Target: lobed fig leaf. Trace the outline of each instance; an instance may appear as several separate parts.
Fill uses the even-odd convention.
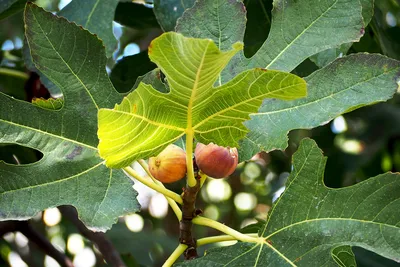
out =
[[[386,173],[366,180],[355,185],[343,188],[328,188],[323,182],[326,159],[314,140],[303,138],[297,152],[293,156],[293,170],[286,183],[285,190],[268,213],[267,222],[258,224],[258,234],[266,239],[264,243],[254,243],[240,242],[232,246],[209,249],[204,256],[192,261],[187,261],[176,266],[307,266],[343,266],[346,262],[350,267],[354,260],[351,250],[352,246],[360,247],[374,252],[382,256],[396,261],[400,260],[400,214],[398,210],[400,199],[399,191],[400,187],[400,178],[398,173]]]
[[[73,205],[77,209],[80,219],[91,229],[104,231],[111,228],[120,216],[138,211],[140,206],[136,198],[137,193],[132,187],[132,183],[121,170],[109,170],[104,164],[97,151],[97,110],[101,107],[110,107],[122,98],[114,89],[107,75],[105,68],[106,59],[105,50],[100,40],[89,32],[63,18],[57,17],[29,2],[25,10],[25,18],[26,39],[35,67],[63,92],[63,100],[47,100],[37,99],[30,103],[13,98],[0,92],[0,143],[14,144],[32,148],[41,152],[44,156],[40,161],[26,165],[9,165],[0,160],[0,221],[13,219],[18,220],[28,219],[44,209],[61,205]]]
[[[138,159],[150,157],[159,153],[168,145],[189,132],[199,141],[206,144],[213,142],[223,146],[238,147],[238,141],[244,137],[248,131],[243,122],[249,119],[249,113],[256,113],[264,98],[276,98],[284,100],[297,99],[306,95],[306,84],[304,80],[292,74],[276,71],[268,71],[257,68],[242,72],[229,82],[217,87],[213,87],[221,72],[235,54],[243,48],[242,43],[235,43],[229,51],[221,52],[212,40],[204,39],[187,38],[180,34],[172,32],[168,32],[153,40],[149,48],[149,57],[165,74],[171,92],[165,93],[158,92],[150,85],[140,83],[137,89],[124,98],[122,102],[112,109],[106,108],[100,109],[98,114],[99,122],[98,134],[100,141],[98,148],[108,167],[115,168],[123,168]]]

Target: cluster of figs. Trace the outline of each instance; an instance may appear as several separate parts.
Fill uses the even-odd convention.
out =
[[[238,162],[238,152],[236,148],[224,147],[212,143],[205,145],[201,143],[197,143],[195,150],[195,162],[200,171],[210,177],[215,178],[223,178],[228,176],[233,173],[237,166]],[[170,183],[175,182],[185,177],[187,171],[186,160],[186,152],[178,146],[171,144],[164,149],[158,156],[149,158],[149,169],[151,174],[158,180],[164,183]]]

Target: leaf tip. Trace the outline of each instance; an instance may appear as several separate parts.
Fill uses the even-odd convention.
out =
[[[28,12],[30,12],[29,9],[31,9],[35,7],[37,7],[33,2],[29,1],[28,1],[25,6],[24,9],[24,20],[25,22]],[[28,24],[24,23],[25,29],[26,27],[26,25]]]
[[[38,6],[31,1],[29,1],[27,2],[25,7],[28,8],[26,7],[36,6]]]

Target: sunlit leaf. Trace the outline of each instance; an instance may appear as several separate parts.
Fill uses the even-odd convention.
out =
[[[233,63],[223,73],[222,82],[229,80],[243,70],[254,67],[258,67],[286,71],[291,71],[308,57],[326,49],[333,48],[344,43],[357,41],[362,36],[364,28],[361,3],[357,1],[339,0],[321,0],[316,5],[314,0],[275,0],[273,4],[271,28],[267,39],[255,55],[248,59],[241,52],[233,59]],[[179,19],[177,28],[187,36],[205,38],[214,38],[216,31],[198,31],[198,27],[209,28],[205,25],[215,25],[220,21],[224,22],[232,20],[232,25],[236,25],[235,21],[243,21],[245,14],[242,10],[243,5],[232,1],[217,1],[201,0],[196,2],[193,8],[188,10],[183,14],[187,19]],[[224,40],[231,36],[235,36],[239,33],[244,32],[244,22],[236,27],[222,27],[220,37]],[[192,25],[197,24],[198,14],[202,14],[202,26],[188,28],[183,24]]]
[[[231,51],[221,52],[212,40],[188,38],[172,32],[164,34],[152,42],[149,49],[150,60],[154,61],[166,76],[170,90],[167,94],[157,91],[149,85],[141,83],[136,90],[126,97],[122,102],[113,109],[99,109],[99,145],[100,155],[106,159],[107,166],[118,168],[126,166],[136,159],[146,158],[155,154],[188,132],[192,132],[197,140],[204,143],[214,142],[224,146],[236,147],[238,140],[244,137],[247,132],[243,122],[248,119],[250,113],[256,112],[263,99],[268,97],[286,100],[295,99],[306,95],[306,84],[302,79],[292,74],[276,71],[269,71],[262,69],[253,69],[243,72],[227,83],[218,87],[213,87],[220,73],[229,61],[243,46],[239,43],[234,44]]]
[[[203,0],[198,2],[191,8],[186,10],[177,22],[176,31],[183,34],[183,35],[198,38],[211,38],[220,50],[227,50],[231,48],[232,44],[243,40],[246,20],[245,15],[245,9],[243,3],[236,1],[214,0]],[[198,23],[204,19],[208,21],[204,23]]]
[[[243,3],[239,1],[211,0],[204,0],[200,1],[197,1],[193,7],[185,11],[182,16],[177,22],[176,31],[184,35],[189,37],[209,39],[213,40],[214,42],[220,50],[228,50],[234,43],[243,41],[245,32],[246,18],[246,11]],[[235,69],[238,65],[238,59],[240,62],[242,55],[242,51],[233,56],[233,58],[222,72],[217,82],[219,86],[233,77],[227,73],[231,73],[231,69]],[[199,21],[203,21],[203,23],[199,23]]]

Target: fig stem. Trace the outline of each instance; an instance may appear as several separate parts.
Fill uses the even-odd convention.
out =
[[[165,195],[164,196],[168,203],[174,212],[179,221],[180,220],[182,219],[182,212],[181,210],[175,201],[171,198]],[[160,186],[165,188],[165,186],[159,181],[154,178],[150,172],[149,169],[147,162],[144,160],[139,160],[138,162],[140,165],[144,170],[148,176],[152,179],[154,183],[160,185]]]
[[[199,170],[200,180],[200,188],[202,187],[204,183],[207,179],[208,176],[200,171]]]
[[[168,267],[172,266],[175,262],[184,252],[187,248],[187,245],[183,244],[179,244],[172,254],[169,257],[162,266],[163,267]]]
[[[202,238],[197,240],[197,246],[201,246],[213,243],[228,241],[233,241],[237,240],[236,238],[230,235],[221,235],[217,236],[214,236]],[[246,234],[247,236],[252,237],[258,237],[258,235],[257,233],[253,233],[251,234]],[[257,241],[258,244],[258,239],[256,239]]]
[[[152,179],[147,179],[138,174],[134,169],[128,166],[122,169],[125,171],[128,175],[129,173],[129,177],[132,177],[154,190],[172,199],[176,202],[180,204],[183,204],[183,200],[182,200],[181,196],[170,190],[166,189],[166,188],[155,183],[150,180]]]
[[[193,223],[199,225],[207,226],[211,228],[213,228],[233,237],[234,238],[238,240],[243,242],[258,243],[265,243],[264,238],[260,237],[253,237],[239,232],[221,223],[211,219],[209,219],[205,217],[198,216],[192,220]]]
[[[187,131],[186,134],[186,155],[187,175],[187,183],[189,187],[195,187],[197,183],[196,179],[195,178],[193,164],[193,140],[194,134],[193,136],[193,131]]]
[[[233,241],[238,239],[230,235],[221,235],[219,236],[214,236],[203,238],[197,240],[197,247],[213,243],[228,241]],[[184,244],[179,244],[178,246],[165,262],[162,267],[169,267],[173,265],[184,252],[187,248],[188,246]],[[246,236],[251,237],[255,238],[254,239],[253,243],[260,243],[260,238],[258,238],[258,234],[256,233],[252,233],[250,234],[246,234]]]

